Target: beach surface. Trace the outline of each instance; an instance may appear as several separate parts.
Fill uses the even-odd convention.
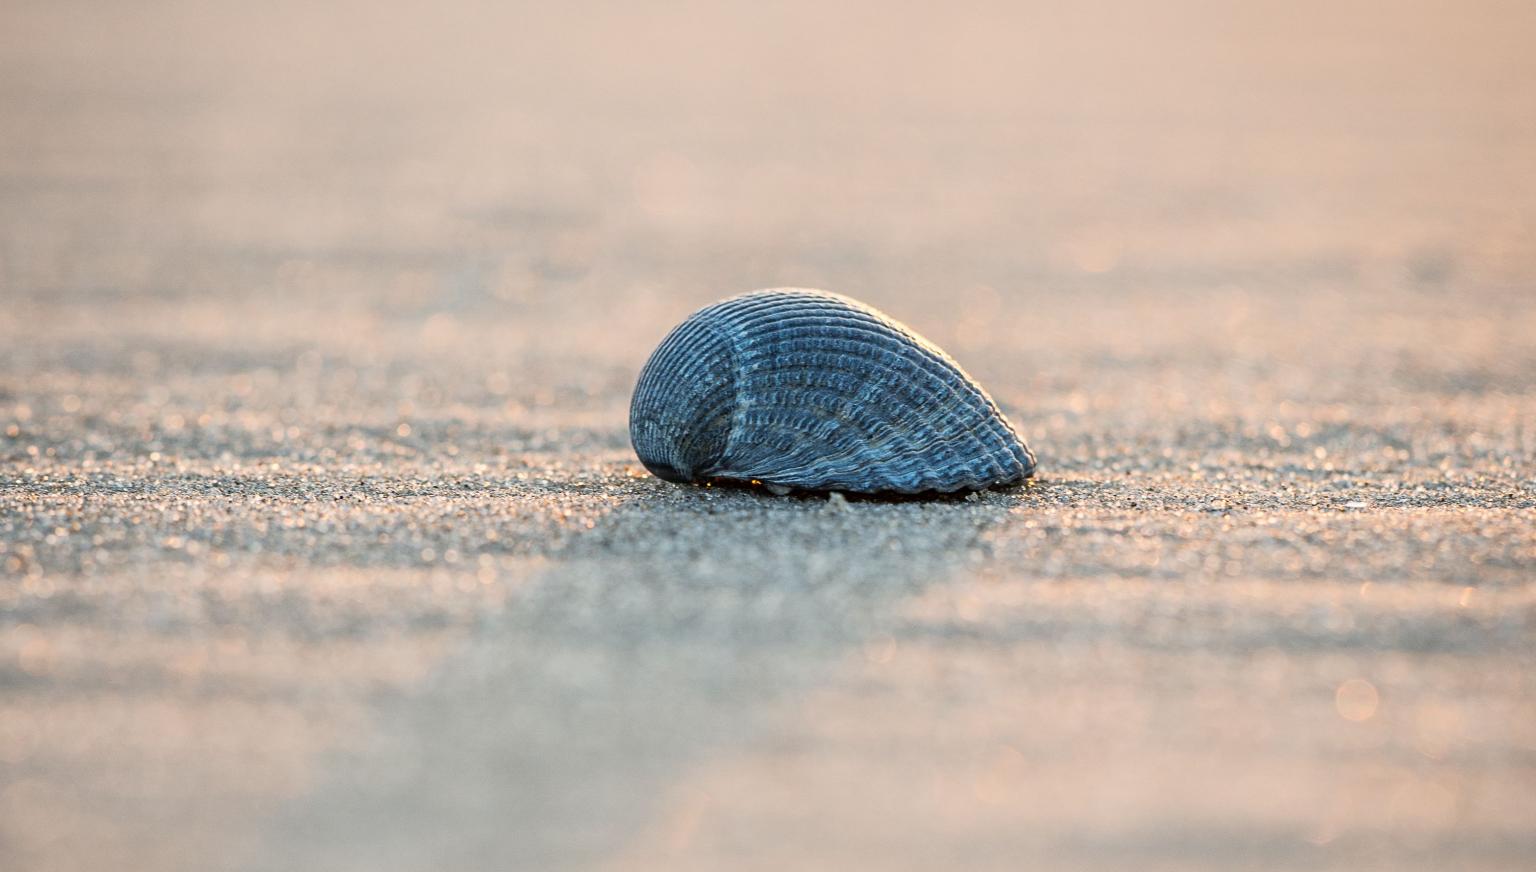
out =
[[[1536,861],[1536,82],[1536,12],[1529,3],[996,3],[963,15],[933,5],[813,4],[114,3],[9,1],[0,10],[0,868],[8,872],[602,869],[1529,870]],[[674,324],[716,298],[773,285],[828,288],[875,305],[945,348],[990,391],[1040,457],[1038,480],[1026,488],[932,501],[836,501],[667,484],[644,473],[626,440],[628,397],[644,358]]]

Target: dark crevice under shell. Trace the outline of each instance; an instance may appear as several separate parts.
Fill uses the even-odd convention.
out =
[[[641,371],[630,409],[630,438],[644,466],[659,477],[674,482],[740,481],[793,489],[878,494],[948,493],[1017,484],[1034,474],[1035,457],[985,391],[940,349],[878,311],[845,297],[803,289],[773,289],[727,299],[696,312],[665,338]]]

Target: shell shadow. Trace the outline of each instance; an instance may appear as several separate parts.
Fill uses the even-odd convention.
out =
[[[613,486],[611,510],[590,529],[561,544],[549,568],[531,580],[502,614],[487,622],[417,695],[384,703],[375,713],[379,742],[331,760],[322,786],[275,821],[259,869],[588,868],[645,830],[662,810],[667,789],[706,761],[762,737],[776,713],[858,661],[862,645],[899,619],[903,603],[985,560],[987,532],[1006,522],[1015,501],[1006,498],[860,499],[838,507],[826,499],[770,497],[735,488],[682,488],[649,479]]]

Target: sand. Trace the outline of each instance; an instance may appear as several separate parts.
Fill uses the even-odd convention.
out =
[[[0,12],[0,861],[3,870],[1008,869],[1529,869],[1536,856],[1536,146],[1536,20],[1525,4],[1249,4],[1240,12],[1193,4],[1002,5],[968,17],[916,7],[506,9],[476,6],[19,4]],[[674,486],[646,475],[626,444],[628,391],[653,344],[692,309],[733,292],[778,285],[825,287],[873,303],[938,342],[985,384],[1040,455],[1039,481],[1021,490],[929,502],[834,501]]]

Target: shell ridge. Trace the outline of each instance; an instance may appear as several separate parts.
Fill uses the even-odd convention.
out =
[[[943,405],[945,411],[927,438],[904,446],[904,453],[920,453],[930,448],[976,432],[972,418],[981,418],[989,439],[976,441],[990,457],[998,453],[996,449],[1007,447],[1000,443],[1017,439],[1016,433],[985,394],[962,382],[941,377],[949,373],[928,371],[929,385],[921,387],[909,380],[898,377],[911,375],[906,366],[888,366],[881,360],[873,364],[896,378],[893,385],[873,385],[877,387],[891,387],[911,397],[918,406]],[[791,354],[783,357],[796,361],[795,365],[774,367],[774,374],[781,378],[786,372],[815,371],[815,360],[799,363],[803,355]],[[870,441],[870,448],[880,448],[886,440],[875,438]],[[992,426],[994,422],[985,420],[989,414],[997,416],[1000,427]],[[939,385],[944,393],[925,389],[934,384]],[[743,366],[750,374],[753,365],[748,363]],[[1014,452],[1006,452],[1010,459],[1014,459]],[[853,395],[850,399],[857,400],[860,395]],[[997,471],[1005,471],[1000,465]]]
[[[798,325],[821,327],[821,332],[805,343],[818,349],[850,351],[849,343],[867,344],[869,353],[883,357],[892,357],[884,346],[895,331],[898,340],[918,351],[919,362],[896,355],[897,365],[887,365],[883,360],[863,359],[859,362],[883,368],[896,387],[912,391],[912,369],[919,369],[927,382],[915,407],[941,406],[946,411],[928,435],[915,441],[892,438],[902,435],[887,426],[884,437],[863,427],[870,440],[863,447],[879,455],[877,462],[894,479],[908,479],[903,470],[905,457],[920,456],[936,446],[959,443],[969,437],[982,468],[1006,477],[1015,458],[1001,443],[1018,439],[1016,433],[1005,422],[1004,433],[986,432],[987,439],[978,438],[974,419],[998,414],[993,403],[951,358],[906,330],[895,330],[889,319],[860,318],[851,325],[842,320],[819,317],[821,311],[836,311],[820,305],[817,317],[799,316],[772,324],[773,332],[791,332]],[[818,467],[835,469],[856,447],[780,470],[784,476],[806,476]],[[742,368],[749,379],[759,367],[768,367],[777,378],[776,387],[785,380],[784,356],[763,354],[764,362],[745,361]],[[798,349],[787,356],[809,368],[817,366],[817,352]]]
[[[738,394],[729,343],[722,344],[718,329],[706,319],[689,319],[672,331],[655,350],[642,369],[631,406],[630,427],[631,444],[648,468],[664,477],[691,478],[698,467],[706,466],[723,453],[726,434],[717,432],[719,398],[733,398]],[[683,395],[681,403],[672,395],[680,389]]]
[[[857,316],[864,320],[870,321],[901,334],[928,354],[952,366],[974,382],[970,375],[946,352],[904,323],[870,306],[852,298],[831,292],[797,288],[782,288],[750,292],[724,301],[720,305],[734,301],[762,300],[764,305],[782,304],[788,301],[809,301],[817,307],[813,311],[831,313],[845,317]]]
[[[940,489],[942,477],[936,477],[926,484],[922,473],[924,453],[909,446],[862,464],[844,462],[861,454],[865,447],[856,440],[840,440],[839,450],[833,453],[818,455],[795,451],[781,458],[781,467],[775,471],[785,477],[805,478],[819,485],[848,480],[847,476],[860,470],[897,488]],[[1006,461],[1013,458],[994,449],[1002,447],[971,444],[973,461],[957,464],[949,473],[961,475],[968,481],[984,477],[1006,480],[1022,475],[1024,470],[1015,464],[1011,472]],[[753,458],[749,463],[738,448],[733,457],[740,470],[752,473],[751,477],[766,478],[771,476],[761,464],[765,458]],[[954,435],[947,444],[963,445],[971,434],[962,432]]]
[[[744,392],[739,389],[743,376],[739,339],[740,333],[739,329],[725,329],[736,326],[729,321],[721,327],[721,334],[725,341],[729,356],[729,365],[738,389],[734,391],[731,400],[731,411],[729,417],[729,426],[726,434],[724,449],[715,463],[707,473],[712,476],[722,475],[720,465],[733,455],[737,434],[741,432],[740,419],[743,402]]]

